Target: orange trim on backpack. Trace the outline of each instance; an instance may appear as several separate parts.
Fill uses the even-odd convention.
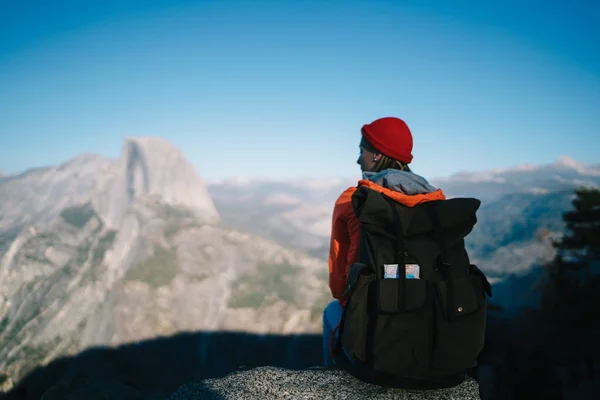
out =
[[[358,182],[358,186],[364,186],[370,189],[377,191],[402,204],[409,207],[413,207],[419,204],[431,201],[443,200],[447,199],[441,189],[439,189],[431,193],[408,195],[383,187],[369,180],[363,179]]]

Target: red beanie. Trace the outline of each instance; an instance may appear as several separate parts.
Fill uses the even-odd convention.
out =
[[[366,140],[381,153],[398,161],[410,163],[413,157],[411,153],[413,146],[413,140],[412,135],[406,123],[401,119],[393,117],[386,117],[375,120],[371,123],[363,126],[361,132]]]

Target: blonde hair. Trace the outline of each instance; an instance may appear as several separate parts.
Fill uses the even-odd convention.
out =
[[[399,161],[393,159],[380,153],[380,157],[377,160],[372,172],[379,172],[388,169],[395,169],[404,171],[411,172],[410,167],[406,163]]]
[[[362,136],[361,142],[361,146],[371,152],[380,154],[378,159],[372,171],[373,172],[379,172],[388,169],[393,169],[411,172],[410,168],[407,163],[400,161],[394,159],[383,154],[378,150],[369,142]]]

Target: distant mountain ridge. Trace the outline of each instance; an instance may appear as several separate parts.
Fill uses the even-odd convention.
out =
[[[136,195],[160,197],[165,203],[187,207],[200,211],[203,218],[218,220],[218,215],[203,182],[192,166],[172,144],[162,138],[127,138],[121,156],[117,161],[89,153],[81,155],[57,166],[32,169],[19,174],[7,176],[0,179],[0,198],[4,200],[0,206],[0,211],[5,217],[0,223],[0,229],[15,223],[16,216],[23,218],[22,223],[49,221],[67,204],[83,204],[90,201],[106,223],[112,226],[118,226],[122,221],[123,214]],[[19,209],[20,213],[10,212],[15,209]]]
[[[510,167],[468,172],[459,172],[445,176],[425,176],[432,183],[439,184],[449,182],[467,181],[476,182],[495,181],[499,183],[505,183],[508,176],[525,172],[534,173],[546,173],[550,172],[563,173],[571,173],[578,176],[600,176],[600,163],[588,164],[580,162],[567,155],[561,155],[554,162],[546,164],[521,164]],[[314,177],[298,178],[293,178],[282,180],[267,178],[258,178],[241,176],[217,179],[207,179],[206,183],[210,186],[229,186],[238,188],[280,182],[286,182],[293,186],[306,188],[327,190],[350,184],[354,184],[356,180],[360,178],[360,172],[357,168],[355,177],[343,176],[336,178],[329,178],[319,179]],[[419,174],[418,169],[414,172]]]
[[[473,259],[492,276],[501,277],[513,273],[527,272],[533,266],[546,261],[553,253],[548,240],[540,237],[538,233],[547,229],[554,235],[562,234],[564,227],[560,215],[569,209],[573,190],[579,186],[600,186],[600,165],[587,165],[564,156],[552,163],[544,165],[522,165],[511,168],[499,169],[473,173],[462,173],[443,178],[430,179],[430,183],[442,189],[448,197],[475,197],[482,200],[477,225],[466,241]],[[237,179],[208,183],[208,189],[225,224],[249,230],[254,233],[309,252],[322,258],[327,258],[333,204],[340,193],[348,187],[356,185],[358,179],[341,178],[337,180],[311,180],[305,188],[303,180],[284,181]]]
[[[238,330],[275,333],[316,332],[320,325],[320,313],[327,302],[327,263],[272,241],[225,226],[203,181],[182,153],[165,139],[145,137],[126,139],[120,158],[113,160],[91,154],[82,155],[59,165],[31,170],[0,178],[0,370],[16,380],[34,366],[94,345],[114,345],[186,331]]]
[[[469,190],[474,193],[469,195],[486,200],[493,200],[503,195],[513,193],[523,193],[544,194],[565,189],[571,189],[575,186],[598,186],[600,179],[600,166],[583,164],[566,156],[562,156],[552,164],[538,165],[525,164],[511,168],[499,169],[473,173],[466,173],[456,174],[446,178],[434,179],[432,183],[442,186],[449,195],[465,195],[465,191]]]

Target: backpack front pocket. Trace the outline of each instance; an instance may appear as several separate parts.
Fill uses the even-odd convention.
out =
[[[403,297],[397,293],[397,284],[388,280],[380,280],[379,285],[380,299],[390,298],[388,311],[395,308],[396,312],[378,313],[374,329],[373,342],[374,366],[379,370],[393,374],[403,374],[416,375],[415,366],[427,367],[431,358],[433,331],[433,308],[432,304],[433,294],[429,281],[418,279],[407,279],[405,283],[406,306],[403,311],[398,311],[397,299]],[[389,297],[384,296],[387,291]],[[386,304],[384,301],[383,311]],[[388,284],[393,283],[393,287]]]
[[[435,282],[435,314],[434,318],[435,330],[435,348],[432,359],[434,367],[450,371],[459,371],[477,366],[476,359],[484,345],[487,301],[483,287],[483,278],[478,275],[471,274],[466,276],[442,281]]]

